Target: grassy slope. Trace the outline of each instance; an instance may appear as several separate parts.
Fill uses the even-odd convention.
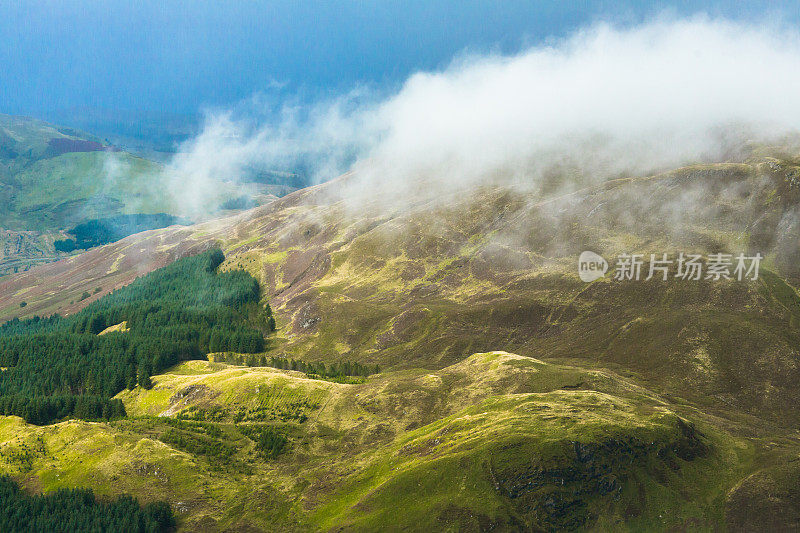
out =
[[[18,187],[13,206],[18,223],[28,229],[67,228],[87,219],[107,217],[125,213],[155,213],[172,211],[173,207],[163,193],[154,186],[154,179],[159,175],[160,167],[154,163],[126,153],[89,152],[85,153],[70,153],[31,162],[15,176]]]
[[[437,372],[402,371],[374,376],[361,385],[344,385],[307,379],[295,373],[198,362],[186,363],[155,379],[154,389],[122,393],[130,413],[140,417],[109,424],[68,422],[45,428],[28,427],[15,418],[5,418],[0,433],[0,463],[34,488],[46,490],[61,486],[88,485],[101,494],[132,493],[145,500],[165,498],[177,507],[183,526],[190,530],[257,527],[272,530],[347,528],[366,531],[391,524],[396,528],[470,530],[489,527],[572,527],[619,528],[623,519],[638,527],[674,527],[721,522],[725,509],[725,494],[752,460],[752,446],[698,415],[692,415],[703,435],[682,425],[672,405],[616,375],[554,365],[505,353],[477,354]],[[141,416],[158,412],[219,413],[220,408],[226,412],[216,423],[248,469],[218,468],[201,457],[192,457],[156,441],[160,420]],[[310,417],[304,423],[274,419],[258,422],[282,427],[291,437],[290,451],[273,462],[257,460],[229,417],[239,410],[279,413],[294,409],[301,402]]]

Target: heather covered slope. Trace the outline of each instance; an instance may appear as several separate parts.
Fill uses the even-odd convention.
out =
[[[390,523],[458,529],[580,527],[661,529],[718,527],[747,530],[755,519],[792,527],[800,514],[795,490],[800,406],[797,390],[800,301],[796,291],[800,163],[789,155],[766,150],[735,162],[693,166],[646,177],[616,179],[574,192],[543,192],[503,183],[471,189],[392,198],[359,192],[356,175],[304,190],[237,216],[195,226],[148,232],[0,281],[0,316],[74,312],[96,297],[79,300],[83,291],[103,293],[173,259],[219,244],[227,257],[220,269],[245,269],[256,277],[276,315],[279,329],[266,355],[330,363],[345,360],[380,365],[384,372],[356,385],[308,379],[297,373],[223,366],[181,367],[154,379],[154,389],[122,394],[128,413],[144,416],[215,413],[241,461],[252,445],[238,429],[250,412],[305,409],[306,421],[270,419],[289,435],[290,449],[265,467],[270,488],[221,478],[213,485],[217,495],[243,485],[236,513],[208,498],[179,512],[186,524],[206,523],[212,529],[247,523],[264,529],[373,528]],[[766,258],[757,281],[579,281],[576,257],[588,248],[611,260],[620,253],[761,252]],[[163,422],[120,421],[134,439],[159,437]],[[166,480],[159,496],[178,503],[181,473]],[[246,491],[264,495],[261,512],[247,504]],[[102,478],[83,473],[70,480],[88,479],[102,487]],[[402,517],[387,514],[402,496]],[[472,356],[499,349],[519,355]],[[135,459],[122,455],[119,469]]]
[[[423,200],[385,214],[350,207],[334,195],[337,183],[300,191],[263,208],[198,226],[149,232],[0,282],[3,317],[73,311],[96,297],[81,301],[82,292],[105,291],[169,260],[220,243],[228,257],[222,268],[244,268],[258,278],[282,325],[275,355],[325,361],[344,359],[390,367],[438,368],[461,360],[465,354],[501,348],[532,356],[614,367],[636,373],[671,394],[686,396],[717,410],[729,407],[752,414],[796,420],[796,410],[777,407],[796,402],[794,352],[799,306],[793,283],[798,230],[792,223],[799,191],[791,179],[797,167],[777,159],[763,158],[746,163],[691,167],[651,177],[612,181],[596,188],[549,198],[507,187],[488,187],[433,202]],[[576,277],[577,254],[589,248],[609,258],[627,251],[660,253],[761,250],[767,257],[759,281],[600,281],[587,286]]]

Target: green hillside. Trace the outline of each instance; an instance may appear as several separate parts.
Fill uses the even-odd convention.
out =
[[[366,532],[391,526],[410,530],[485,530],[620,528],[622,522],[664,530],[691,523],[709,526],[724,520],[726,489],[753,466],[754,445],[680,406],[675,406],[622,378],[499,352],[475,355],[437,372],[388,372],[355,386],[305,378],[296,372],[198,362],[185,363],[154,379],[153,389],[121,393],[130,417],[111,423],[62,422],[50,429],[26,425],[10,417],[0,433],[5,458],[27,444],[44,438],[43,445],[27,454],[25,462],[6,460],[3,467],[47,490],[87,483],[97,494],[131,493],[144,502],[163,499],[177,505],[180,525],[188,531],[203,529],[309,530],[346,529]],[[261,456],[249,434],[254,426],[267,426],[288,435],[288,449],[273,460]],[[192,451],[191,441],[211,444],[207,451]],[[307,420],[290,415],[303,412]]]
[[[4,229],[41,231],[67,228],[85,220],[123,213],[149,213],[168,212],[173,208],[158,189],[157,177],[160,170],[160,165],[118,150],[91,135],[28,118],[0,115],[0,220]]]

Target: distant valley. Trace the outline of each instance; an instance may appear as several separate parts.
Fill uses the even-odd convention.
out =
[[[187,224],[193,221],[181,216],[182,208],[164,177],[165,165],[125,151],[94,135],[30,118],[0,114],[0,244],[0,275],[25,270],[34,265],[55,260],[74,250],[103,244],[136,232],[178,223]],[[248,184],[246,190],[221,186],[219,202],[207,215],[231,213],[261,204],[296,189],[290,177],[276,173],[264,175]],[[83,229],[87,223],[104,226],[103,238],[87,238]],[[139,217],[138,223],[123,223],[120,217]],[[76,229],[84,233],[83,238],[75,235]]]

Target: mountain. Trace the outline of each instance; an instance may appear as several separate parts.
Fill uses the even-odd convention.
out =
[[[86,107],[56,111],[48,114],[47,119],[58,124],[65,124],[83,131],[92,131],[127,151],[148,159],[166,163],[179,145],[199,133],[202,117],[196,114],[187,114],[146,111],[99,109]]]
[[[127,228],[146,229],[176,223],[190,223],[189,219],[175,217],[184,215],[180,195],[170,188],[163,164],[128,152],[94,135],[30,118],[0,114],[0,275],[23,271],[34,265],[64,257],[62,252],[110,241],[94,237],[82,240],[79,234],[87,224],[113,228],[103,233],[115,238],[133,233]],[[210,202],[201,218],[207,218],[260,205],[296,189],[291,183],[294,175],[272,174],[255,177],[247,184],[225,183],[215,187],[219,205]],[[148,221],[130,225],[126,219]],[[61,246],[53,245],[61,240]]]
[[[53,245],[56,240],[70,238],[61,232],[86,221],[126,213],[161,213],[172,208],[163,191],[158,191],[156,179],[161,169],[160,165],[123,151],[92,135],[25,117],[19,117],[0,114],[0,243],[0,275],[25,270],[34,265],[55,260],[62,256]]]
[[[33,491],[81,486],[107,497],[129,492],[143,501],[167,500],[184,530],[534,530],[792,530],[800,526],[799,364],[800,272],[797,268],[800,158],[790,151],[760,146],[740,159],[609,181],[578,190],[546,192],[505,181],[394,197],[351,174],[236,215],[191,226],[153,230],[0,280],[0,318],[72,314],[140,276],[183,257],[219,246],[226,256],[218,270],[245,270],[257,280],[278,324],[263,355],[210,354],[207,360],[187,361],[152,377],[153,388],[137,387],[118,393],[128,417],[106,422],[66,421],[38,427],[11,416],[0,418],[0,466]],[[718,252],[764,256],[757,279],[680,279],[673,269],[667,279],[615,280],[613,273],[587,284],[578,277],[578,257],[586,249],[612,261],[629,253],[643,254],[642,272],[650,268],[650,255],[699,254],[706,269]],[[327,377],[317,369],[303,372],[299,363],[339,369],[354,363],[380,367],[372,376]]]
[[[156,213],[169,211],[171,207],[153,184],[153,178],[158,175],[160,168],[158,164],[120,150],[91,135],[28,118],[0,115],[0,196],[0,216],[4,229],[17,231],[28,230],[42,231],[67,228],[89,219],[134,212]]]

